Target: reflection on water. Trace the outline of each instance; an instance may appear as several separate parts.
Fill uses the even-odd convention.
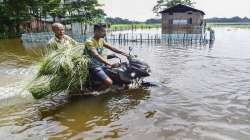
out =
[[[58,96],[51,99],[42,100],[16,107],[16,105],[11,106],[7,108],[0,108],[0,112],[6,112],[0,116],[0,127],[2,128],[8,128],[9,125],[15,125],[16,127],[9,130],[7,129],[7,133],[11,133],[13,135],[21,135],[22,138],[35,137],[41,138],[46,137],[49,135],[51,139],[55,138],[83,138],[81,137],[90,138],[100,138],[104,136],[107,137],[118,138],[121,134],[125,133],[127,128],[123,128],[121,124],[113,124],[113,122],[119,120],[121,116],[125,114],[130,110],[132,110],[143,101],[147,100],[149,97],[149,91],[142,89],[138,89],[134,90],[124,91],[120,93],[116,92],[97,96],[67,97],[64,95]],[[0,135],[5,137],[3,138],[7,138],[10,136]],[[2,131],[6,133],[6,129]]]
[[[31,78],[35,71],[34,62],[40,58],[20,47],[21,43],[17,40],[0,41],[0,139],[7,139],[103,139],[143,139],[147,140],[158,139],[171,139],[239,140],[247,140],[250,136],[250,97],[249,93],[250,89],[250,74],[249,70],[250,66],[250,42],[248,38],[250,35],[250,30],[228,30],[224,28],[218,28],[216,31],[216,40],[212,47],[190,46],[171,46],[147,44],[145,45],[139,45],[127,44],[134,47],[133,53],[138,55],[142,59],[149,63],[152,68],[152,76],[146,80],[157,83],[158,87],[151,87],[147,89],[140,89],[108,93],[103,95],[95,96],[68,97],[67,95],[62,94],[55,97],[37,101],[32,99],[27,91],[23,91],[23,87]],[[115,46],[128,51],[128,47],[116,44]]]

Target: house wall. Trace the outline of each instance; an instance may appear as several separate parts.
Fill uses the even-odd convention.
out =
[[[203,20],[204,16],[199,12],[195,12],[189,11],[191,12],[181,13],[173,13],[172,15],[168,13],[162,13],[162,32],[163,34],[180,33],[197,33],[195,34],[201,33],[202,30],[201,29],[203,25]],[[192,20],[192,24],[180,25],[175,25],[171,24],[173,20],[178,19],[184,19],[189,20],[191,18]],[[188,14],[188,13],[192,13],[193,14]]]

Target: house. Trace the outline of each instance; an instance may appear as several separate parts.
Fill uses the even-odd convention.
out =
[[[185,5],[179,4],[178,5],[168,8],[160,12],[162,16],[162,34],[200,34],[204,33],[205,28],[206,24],[204,20],[204,15],[206,14],[202,11]]]

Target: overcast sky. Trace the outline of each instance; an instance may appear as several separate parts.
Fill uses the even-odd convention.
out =
[[[157,0],[99,0],[100,3],[104,4],[103,8],[108,16],[111,17],[118,17],[127,18],[131,20],[136,20],[143,21],[149,18],[151,18],[155,17],[152,11],[153,7],[156,3]],[[215,17],[230,17],[237,16],[244,17],[246,16],[250,18],[250,0],[193,0],[196,2],[195,7],[196,8],[202,10],[206,13],[206,18]]]

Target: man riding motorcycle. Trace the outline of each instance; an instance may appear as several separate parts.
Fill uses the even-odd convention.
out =
[[[85,45],[87,54],[89,55],[91,59],[90,66],[90,73],[94,79],[99,81],[103,83],[96,87],[96,90],[99,91],[109,88],[113,83],[112,79],[106,74],[102,67],[105,65],[108,66],[113,67],[111,68],[119,67],[119,64],[116,63],[112,64],[105,58],[104,49],[106,48],[112,51],[125,56],[128,57],[130,56],[124,52],[112,47],[108,44],[106,42],[103,38],[106,36],[106,26],[102,24],[98,24],[94,25],[94,37],[86,41]]]

